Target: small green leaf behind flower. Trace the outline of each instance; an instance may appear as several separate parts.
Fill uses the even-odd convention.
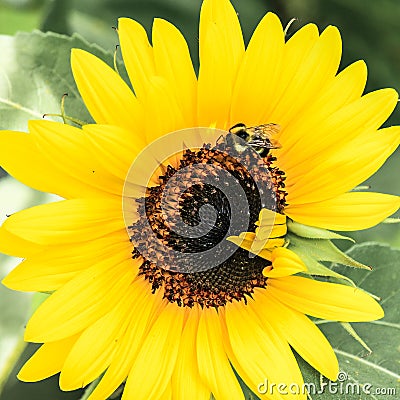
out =
[[[312,275],[332,278],[339,283],[349,284],[356,286],[352,280],[345,274],[340,274],[332,269],[335,264],[339,264],[356,268],[371,270],[371,267],[357,261],[342,251],[332,243],[332,239],[348,240],[353,241],[351,238],[323,229],[303,225],[292,221],[288,221],[288,234],[285,236],[289,244],[289,248],[295,252],[302,260],[308,268],[307,274]],[[329,262],[334,264],[329,268],[320,262]]]

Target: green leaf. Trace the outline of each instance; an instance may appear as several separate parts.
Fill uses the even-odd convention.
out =
[[[366,343],[362,339],[355,330],[350,323],[346,322],[341,322],[340,324],[351,336],[367,350],[369,354],[368,355],[372,353],[372,351]]]
[[[15,37],[5,36],[0,36],[0,48],[3,61],[0,65],[0,128],[26,131],[28,119],[41,119],[45,113],[60,114],[60,102],[64,93],[69,93],[65,103],[66,114],[90,123],[92,120],[80,96],[72,76],[70,65],[70,49],[75,48],[81,48],[91,52],[113,66],[113,54],[106,52],[96,45],[92,45],[77,35],[69,37],[52,33],[44,33],[36,31],[32,33],[18,33]],[[125,71],[121,64],[120,70]],[[51,118],[61,121],[61,119]]]

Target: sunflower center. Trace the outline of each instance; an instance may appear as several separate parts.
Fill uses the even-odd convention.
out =
[[[234,300],[246,302],[246,296],[250,296],[255,287],[266,287],[268,281],[261,272],[270,262],[254,255],[226,240],[226,236],[235,235],[243,231],[254,231],[260,210],[267,207],[280,213],[285,203],[284,180],[283,173],[272,165],[276,159],[269,154],[262,158],[250,148],[238,148],[233,141],[225,140],[213,146],[205,143],[201,149],[186,149],[179,158],[177,165],[167,165],[156,186],[148,187],[144,197],[136,200],[139,220],[128,228],[134,248],[133,258],[143,257],[139,272],[150,284],[153,293],[162,289],[164,298],[181,306],[191,307],[196,303],[203,307],[219,307]]]

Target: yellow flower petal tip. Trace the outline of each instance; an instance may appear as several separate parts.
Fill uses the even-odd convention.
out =
[[[11,273],[1,280],[1,284],[2,284],[8,288],[10,289],[17,290],[22,290],[17,288],[19,282],[14,280],[11,274]]]
[[[96,57],[92,54],[82,49],[76,48],[72,48],[71,51],[71,59],[75,60],[79,60],[79,57],[84,57],[91,58]]]
[[[73,48],[72,47],[71,52],[70,60],[73,71],[77,71],[80,68],[85,68],[91,60],[95,59],[97,57],[90,53],[82,49],[77,48]]]
[[[307,271],[307,267],[298,256],[296,253],[284,247],[278,247],[273,250],[271,258],[272,264],[271,266],[267,267],[263,270],[263,275],[270,278],[275,278],[293,275],[297,273],[303,272]]]

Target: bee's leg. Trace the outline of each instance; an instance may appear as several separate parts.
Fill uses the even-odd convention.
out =
[[[226,140],[224,136],[225,135],[220,135],[217,139],[213,148],[215,150],[225,151],[227,146]]]
[[[268,154],[270,149],[265,147],[263,148],[258,152],[261,158],[265,158]]]
[[[224,137],[225,136],[221,135],[217,138],[216,143],[216,145],[223,144],[221,143],[225,142]]]

